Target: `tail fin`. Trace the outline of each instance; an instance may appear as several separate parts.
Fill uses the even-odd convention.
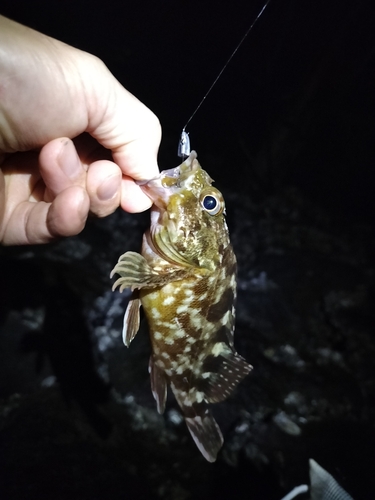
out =
[[[223,437],[219,427],[209,410],[207,410],[201,415],[197,415],[194,417],[185,418],[186,424],[198,448],[206,460],[210,462],[214,462],[223,443]]]

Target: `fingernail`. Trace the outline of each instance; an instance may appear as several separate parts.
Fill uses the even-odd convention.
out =
[[[65,140],[62,145],[61,150],[58,156],[57,160],[60,167],[65,174],[70,178],[74,178],[81,174],[82,166],[74,145],[71,140]]]
[[[97,191],[97,195],[100,201],[107,201],[111,199],[117,194],[119,187],[120,183],[120,179],[118,175],[113,175],[104,180],[103,182],[99,187]]]

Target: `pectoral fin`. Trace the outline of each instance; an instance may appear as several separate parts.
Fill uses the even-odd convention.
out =
[[[139,298],[139,294],[138,290],[134,290],[128,304],[126,311],[124,316],[123,329],[122,335],[124,344],[128,347],[136,335],[139,329],[140,323],[140,310],[141,302]]]
[[[113,285],[112,290],[114,291],[119,285],[120,287],[119,291],[121,292],[126,288],[139,289],[146,287],[155,287],[162,286],[170,282],[183,279],[191,273],[191,269],[179,269],[171,271],[156,271],[151,267],[143,256],[135,252],[129,251],[122,255],[110,275],[111,279],[116,272],[120,276]]]
[[[112,289],[113,291],[120,285],[119,291],[121,292],[126,288],[141,288],[149,284],[157,275],[149,265],[144,257],[137,253],[129,251],[119,257],[118,262],[109,276],[112,278],[115,273],[119,274],[120,276],[113,285]]]

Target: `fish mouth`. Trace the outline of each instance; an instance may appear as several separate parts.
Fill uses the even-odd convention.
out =
[[[174,168],[162,171],[158,176],[148,180],[135,181],[137,185],[139,185],[142,190],[151,200],[154,204],[160,208],[165,208],[170,196],[180,190],[182,181],[186,179],[197,165],[196,159],[197,155],[196,151],[192,151],[187,159],[180,165]]]
[[[145,180],[135,181],[135,183],[141,187],[143,190],[143,188],[148,186],[149,184],[152,185],[159,182],[162,183],[166,178],[167,182],[167,185],[172,181],[179,178],[180,174],[180,166],[167,170],[162,171],[159,175],[151,179]]]

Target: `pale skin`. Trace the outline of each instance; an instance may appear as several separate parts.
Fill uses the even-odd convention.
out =
[[[150,207],[151,202],[134,181],[154,178],[158,173],[156,157],[161,137],[161,128],[158,120],[152,112],[124,88],[120,84],[98,58],[0,16],[0,243],[7,245],[14,245],[46,243],[57,238],[78,234],[83,228],[90,213],[102,217],[111,214],[120,206],[128,212],[140,212]]]

